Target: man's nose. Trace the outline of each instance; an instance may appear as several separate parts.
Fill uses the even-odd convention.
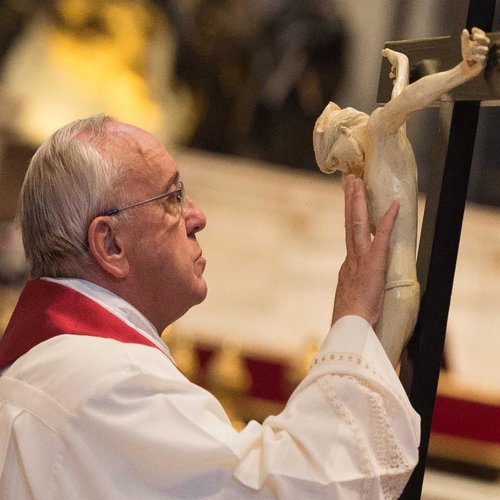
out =
[[[198,207],[192,200],[188,198],[185,203],[185,216],[184,214],[186,229],[187,234],[194,234],[204,229],[206,225],[207,221],[206,217],[202,210],[198,208]]]

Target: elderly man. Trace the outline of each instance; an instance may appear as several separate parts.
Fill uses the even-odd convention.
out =
[[[362,181],[349,177],[346,184],[346,259],[340,271],[331,328],[311,368],[280,415],[268,417],[262,424],[251,422],[240,432],[235,431],[216,398],[183,377],[158,333],[206,297],[207,286],[203,278],[205,263],[196,235],[207,224],[203,212],[186,196],[177,166],[162,145],[147,132],[102,116],[74,122],[56,132],[36,153],[27,172],[21,197],[20,214],[25,248],[32,267],[32,279],[24,289],[0,345],[0,497],[57,499],[254,498],[397,498],[418,459],[419,418],[410,405],[396,375],[372,329],[379,314],[390,234],[399,209],[396,203],[387,211],[372,242]]]

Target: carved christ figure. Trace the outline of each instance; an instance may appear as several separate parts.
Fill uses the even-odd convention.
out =
[[[395,199],[400,203],[400,210],[391,238],[383,306],[375,331],[393,365],[398,363],[402,350],[411,336],[418,313],[420,294],[416,273],[417,200],[418,195],[416,162],[411,145],[406,135],[405,123],[410,113],[428,106],[443,94],[477,76],[486,65],[489,40],[481,29],[473,28],[470,33],[464,29],[461,36],[462,61],[452,69],[426,76],[408,85],[409,63],[406,55],[385,48],[382,53],[392,64],[391,77],[394,81],[391,99],[385,106],[375,109],[371,115],[350,108],[340,109],[335,103],[329,103],[316,122],[313,134],[313,143],[317,164],[324,173],[331,173],[339,169],[344,176],[351,174],[364,180],[368,200],[371,228],[373,233],[381,218]]]

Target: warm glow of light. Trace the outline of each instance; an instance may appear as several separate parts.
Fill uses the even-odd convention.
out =
[[[43,14],[35,15],[34,20],[10,55],[5,74],[5,88],[21,106],[15,125],[18,133],[31,143],[38,144],[56,129],[74,119],[103,112],[148,130],[163,140],[168,136],[166,102],[169,91],[168,75],[161,64],[173,49],[169,44],[166,21],[144,0],[127,1],[121,0],[98,1],[94,0],[60,0],[57,5],[59,15],[64,19],[64,26],[55,25]],[[178,112],[170,107],[170,114]]]

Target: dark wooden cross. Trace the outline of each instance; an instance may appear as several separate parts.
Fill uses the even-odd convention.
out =
[[[413,337],[403,355],[400,376],[412,404],[422,419],[422,433],[419,462],[401,498],[414,500],[420,498],[426,462],[431,426],[444,345],[447,321],[463,217],[481,101],[500,100],[500,65],[497,46],[500,46],[500,33],[491,33],[495,9],[495,0],[470,0],[466,26],[468,30],[475,26],[487,32],[491,42],[488,64],[484,74],[444,96],[444,102],[440,104],[440,132],[443,138],[443,157],[429,174],[429,182],[417,260],[417,271],[422,293],[420,311]],[[426,39],[395,42],[387,42],[386,47],[407,54],[410,62],[410,82],[424,75],[451,68],[460,61],[460,35]],[[377,102],[384,103],[391,99],[392,83],[388,76],[391,64],[384,60],[382,65]]]

